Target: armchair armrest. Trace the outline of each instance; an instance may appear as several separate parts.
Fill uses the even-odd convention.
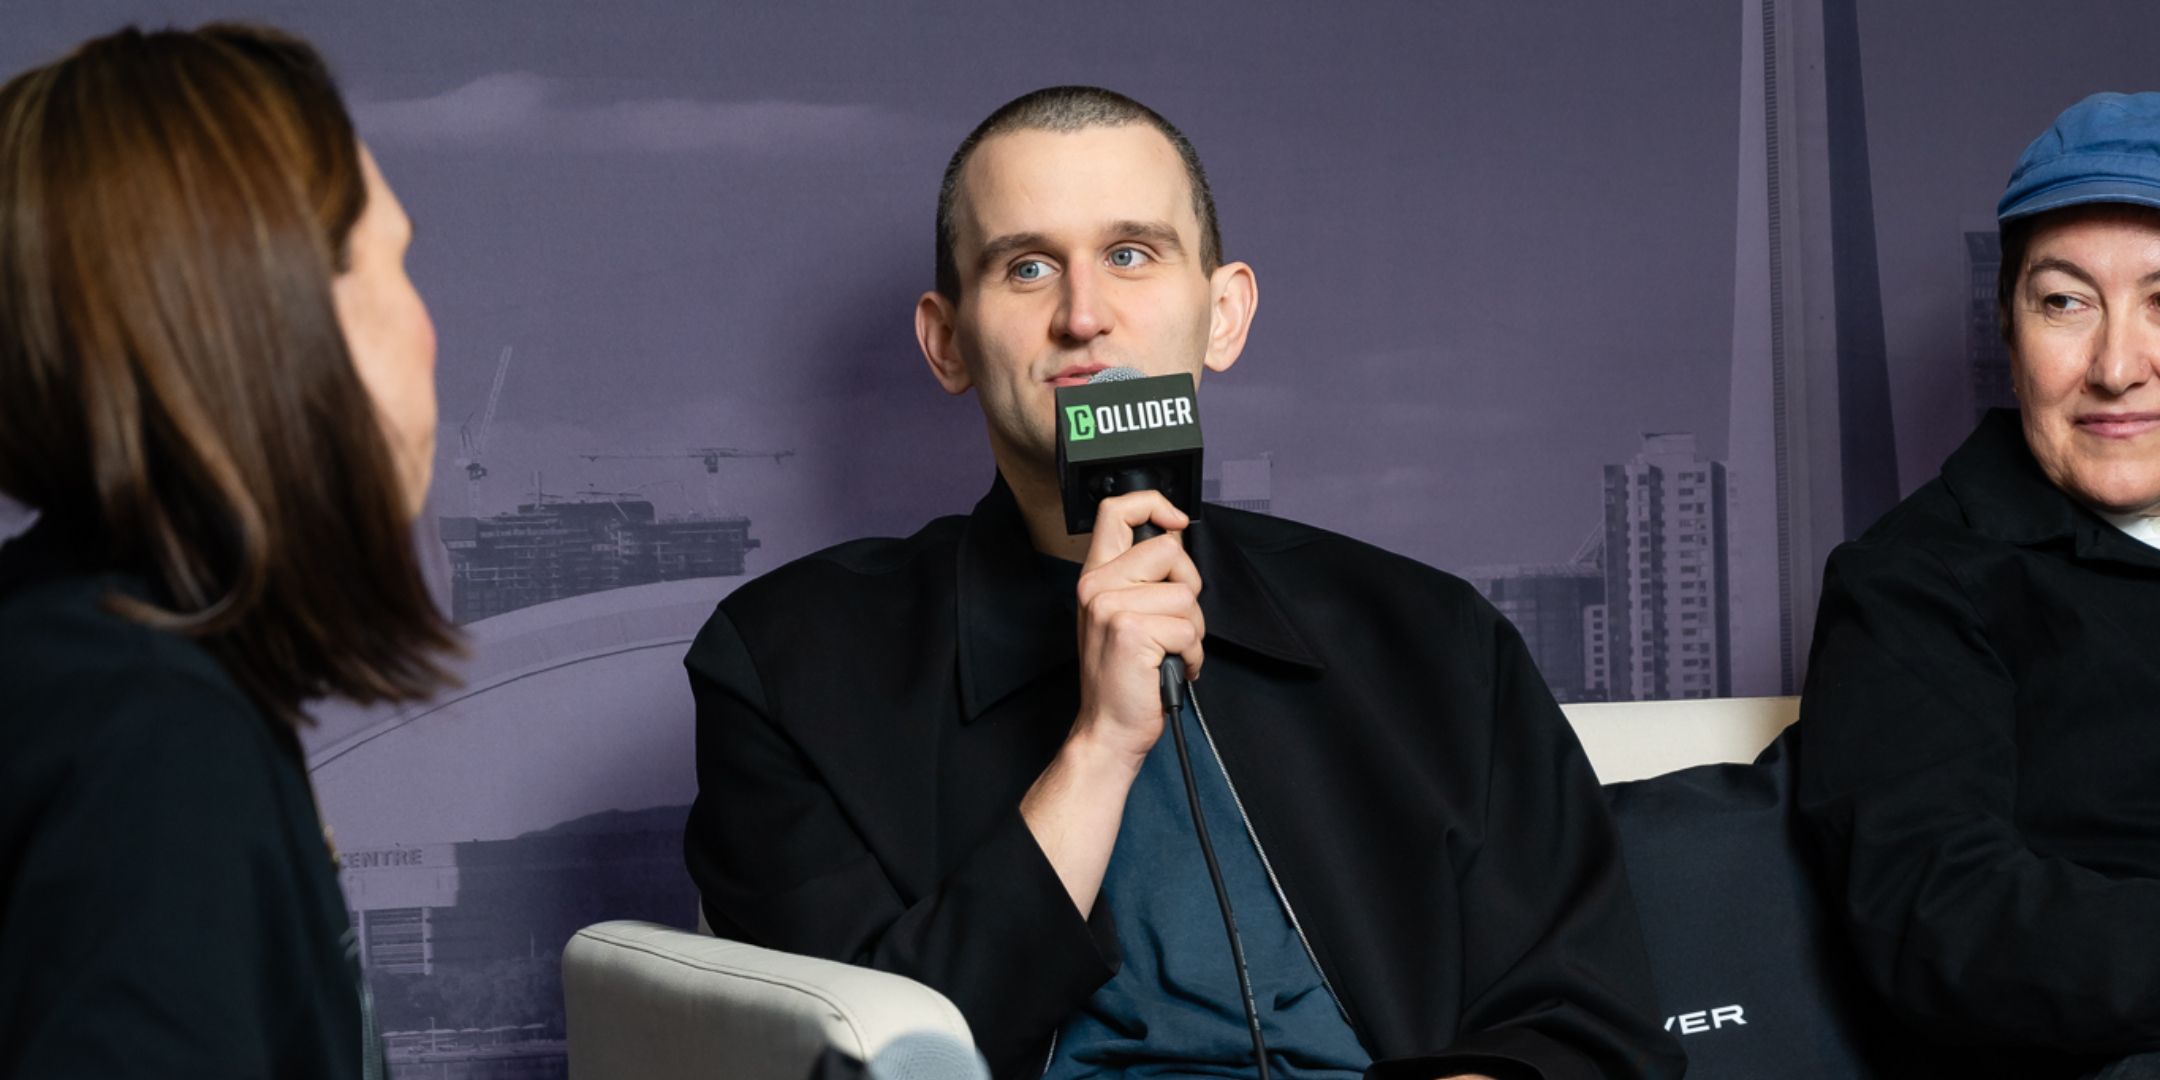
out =
[[[563,951],[563,968],[571,1080],[708,1080],[723,1077],[745,1080],[805,1080],[824,1048],[833,1047],[866,1061],[897,1036],[926,1029],[941,1032],[972,1046],[972,1037],[961,1013],[941,994],[908,978],[832,961],[799,956],[644,922],[612,921],[580,929]]]

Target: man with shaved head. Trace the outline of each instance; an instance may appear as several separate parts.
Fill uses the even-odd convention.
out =
[[[686,850],[710,922],[720,935],[904,973],[952,999],[998,1076],[1257,1076],[1256,1043],[1275,1077],[1677,1077],[1681,1055],[1661,1029],[1617,842],[1588,765],[1513,628],[1463,581],[1331,532],[1217,506],[1195,521],[1153,491],[1104,500],[1091,535],[1067,535],[1055,463],[1054,392],[1111,368],[1203,378],[1234,366],[1258,306],[1254,270],[1225,258],[1208,181],[1190,141],[1153,110],[1105,89],[1059,86],[1012,101],[977,126],[952,157],[938,199],[936,288],[917,301],[916,334],[934,380],[980,401],[998,476],[971,514],[937,519],[909,538],[854,541],[796,561],[734,592],[703,630],[687,661],[698,702],[699,793]],[[1201,805],[1254,990],[1245,1001],[1188,799]],[[1166,716],[1157,670],[1179,656],[1190,679],[1182,708]],[[1195,788],[1188,794],[1165,730],[1173,722],[1187,734]],[[1145,523],[1167,533],[1134,542]]]

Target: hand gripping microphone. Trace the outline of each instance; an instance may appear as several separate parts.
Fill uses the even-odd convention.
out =
[[[1202,443],[1191,376],[1184,374],[1150,377],[1130,368],[1116,367],[1097,372],[1085,385],[1057,388],[1057,451],[1061,491],[1069,534],[1091,532],[1098,504],[1103,498],[1138,490],[1157,490],[1196,523],[1202,516],[1200,494]],[[1170,729],[1201,851],[1217,898],[1231,950],[1260,1080],[1270,1080],[1268,1057],[1237,926],[1203,814],[1182,721],[1187,679],[1182,657],[1169,654],[1160,665],[1160,690],[1166,726]],[[1136,544],[1164,532],[1150,521],[1133,529]]]
[[[1195,522],[1202,516],[1200,493],[1202,443],[1191,376],[1183,374],[1149,377],[1132,368],[1112,367],[1095,373],[1087,384],[1056,389],[1058,468],[1068,533],[1087,534],[1094,527],[1097,505],[1103,498],[1138,490],[1157,490]],[[1185,674],[1182,658],[1174,655],[1164,658],[1159,679],[1165,712],[1175,717],[1183,702]],[[1136,543],[1161,535],[1162,529],[1148,521],[1133,530]]]

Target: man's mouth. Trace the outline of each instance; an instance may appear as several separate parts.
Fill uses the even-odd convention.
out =
[[[1085,385],[1092,376],[1111,365],[1101,363],[1072,364],[1053,374],[1048,381],[1054,387]]]

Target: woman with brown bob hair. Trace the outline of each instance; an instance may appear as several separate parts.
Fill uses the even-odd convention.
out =
[[[35,525],[0,548],[0,1075],[355,1077],[381,1074],[347,917],[296,734],[304,702],[327,695],[374,703],[421,699],[442,685],[454,635],[426,592],[408,530],[424,501],[434,449],[433,327],[402,266],[411,226],[365,150],[319,55],[303,42],[270,30],[217,24],[194,31],[120,31],[0,88],[0,492],[36,511]]]

